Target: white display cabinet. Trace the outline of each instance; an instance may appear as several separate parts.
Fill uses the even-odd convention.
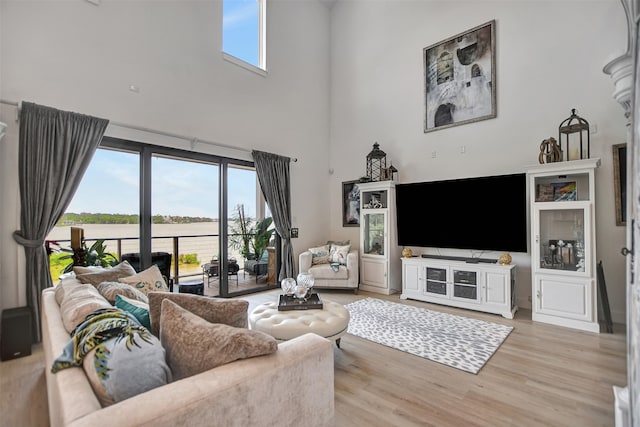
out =
[[[401,249],[397,244],[395,209],[395,185],[393,181],[378,181],[380,182],[359,183],[360,195],[360,284],[359,289],[388,295],[401,291],[400,255]]]
[[[402,258],[402,280],[403,286],[401,299],[411,299],[497,314],[501,315],[506,318],[512,319],[517,309],[515,302],[515,288],[516,266],[485,263],[471,264],[464,261],[441,259],[433,259],[418,257]]]
[[[597,316],[597,299],[595,221],[595,171],[600,165],[600,159],[586,159],[533,166],[528,171],[531,217],[532,310],[532,320],[594,332],[600,332]]]

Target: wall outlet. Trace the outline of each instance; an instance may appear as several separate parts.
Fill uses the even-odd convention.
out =
[[[297,228],[291,228],[291,238],[298,238],[299,236],[299,229]]]

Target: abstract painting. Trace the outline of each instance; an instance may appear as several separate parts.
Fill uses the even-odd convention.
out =
[[[496,77],[495,54],[495,20],[494,20],[423,49],[425,89],[425,133],[458,125],[496,117]]]

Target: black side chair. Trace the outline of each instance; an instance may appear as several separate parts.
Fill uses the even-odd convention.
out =
[[[217,260],[212,261],[214,262],[204,264],[202,265],[203,273],[203,282],[206,281],[209,288],[211,285],[212,281],[215,283],[219,275],[219,266]],[[235,258],[229,258],[227,266],[229,281],[231,281],[233,275],[235,276],[236,282],[236,286],[240,285],[239,284],[238,275],[240,268]]]
[[[172,254],[165,252],[151,252],[151,263],[157,265],[169,288],[170,292],[173,292],[173,279],[171,279],[171,268]],[[141,272],[141,262],[139,253],[126,253],[121,256],[121,261],[126,260],[137,272]]]
[[[251,275],[255,275],[256,284],[258,281],[259,277],[268,275],[268,260],[262,259],[258,260],[245,260],[244,267],[244,271],[249,273]]]

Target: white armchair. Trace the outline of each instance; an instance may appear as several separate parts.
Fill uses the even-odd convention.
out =
[[[346,260],[346,265],[340,264],[336,272],[329,263],[325,263],[312,265],[312,253],[309,251],[302,252],[299,256],[299,272],[308,272],[312,274],[314,278],[314,288],[343,289],[352,289],[357,293],[359,282],[359,265],[358,250],[352,248],[347,255]]]

